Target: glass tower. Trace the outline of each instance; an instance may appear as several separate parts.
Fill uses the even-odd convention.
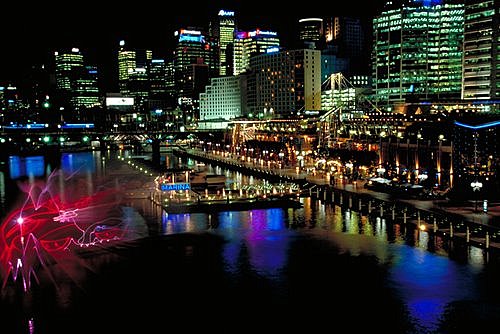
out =
[[[463,69],[462,99],[498,99],[500,96],[500,39],[499,26],[500,22],[498,5],[495,7],[495,0],[466,0],[465,5],[464,50]]]
[[[414,1],[399,8],[386,10],[373,20],[374,36],[373,63],[373,81],[376,96],[380,105],[390,105],[404,102],[410,97],[414,99],[440,99],[444,98],[455,99],[460,98],[462,75],[462,52],[464,17],[464,4],[443,4],[439,1]]]

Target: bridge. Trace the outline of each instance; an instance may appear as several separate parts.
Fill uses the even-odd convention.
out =
[[[28,154],[36,151],[49,150],[88,148],[106,148],[112,145],[126,145],[139,146],[152,144],[156,145],[177,140],[202,140],[211,138],[215,138],[219,139],[223,136],[223,132],[212,131],[208,132],[191,130],[191,131],[155,130],[141,129],[119,129],[108,130],[100,129],[92,123],[77,123],[59,125],[39,124],[18,124],[3,126],[0,129],[0,149],[1,155],[16,153],[23,154]]]

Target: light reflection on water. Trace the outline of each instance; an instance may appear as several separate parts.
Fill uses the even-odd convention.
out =
[[[388,274],[383,282],[405,307],[409,317],[422,332],[439,332],[439,326],[450,304],[457,301],[479,300],[484,293],[481,289],[489,291],[478,278],[485,270],[485,251],[475,247],[468,247],[466,264],[461,264],[447,257],[451,248],[446,240],[415,229],[412,225],[394,225],[384,218],[362,215],[354,210],[344,211],[339,207],[307,198],[302,198],[303,209],[272,209],[235,212],[223,212],[184,214],[151,213],[147,215],[160,234],[169,235],[187,232],[207,232],[223,237],[226,241],[221,250],[225,272],[236,282],[244,281],[254,274],[284,292],[295,278],[301,286],[298,290],[306,296],[317,296],[313,301],[321,300],[322,294],[326,293],[332,306],[337,305],[337,311],[354,298],[364,297],[365,291],[368,297],[377,296],[382,287],[374,284],[374,278],[365,272],[363,277],[357,277],[357,272],[351,274],[357,279],[351,284],[350,279],[343,280],[346,274],[335,270],[351,270],[353,266],[345,264],[344,257],[355,260],[375,258],[380,270]],[[62,168],[83,173],[84,187],[79,191],[85,193],[98,187],[97,178],[105,173],[107,161],[101,161],[99,153],[88,155],[67,156]],[[146,222],[134,208],[124,207],[122,219],[138,239],[147,235]],[[251,177],[225,171],[231,184],[261,182]],[[58,181],[61,194],[70,195],[73,190],[61,177]],[[152,206],[147,200],[139,211],[143,214]],[[62,295],[71,297],[76,292],[72,290]],[[212,169],[213,173],[222,173],[221,169]],[[72,304],[72,298],[60,303]],[[95,164],[95,167],[86,168],[86,164]],[[339,280],[333,284],[326,280]],[[331,269],[314,269],[318,266]],[[307,286],[304,282],[314,283]],[[301,248],[305,244],[309,249]],[[254,289],[248,293],[258,292]],[[308,266],[310,260],[313,264]]]
[[[469,256],[471,264],[460,264],[436,253],[446,254],[446,250],[441,249],[437,240],[428,233],[409,226],[394,225],[381,217],[371,218],[361,215],[357,212],[321,204],[309,198],[303,198],[303,209],[280,209],[254,210],[243,212],[226,212],[207,214],[203,213],[175,215],[166,215],[167,227],[163,232],[167,234],[174,233],[208,231],[223,236],[226,240],[222,254],[228,271],[237,276],[243,266],[248,265],[247,269],[280,285],[287,284],[287,278],[284,273],[292,256],[290,250],[296,240],[306,238],[325,240],[338,249],[338,254],[348,254],[352,256],[375,256],[381,265],[388,268],[389,279],[387,284],[406,306],[409,317],[422,332],[437,332],[447,305],[458,300],[469,300],[477,298],[476,276],[484,264],[483,250],[472,247]],[[432,254],[428,249],[438,252]]]

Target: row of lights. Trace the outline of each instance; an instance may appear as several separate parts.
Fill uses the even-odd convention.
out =
[[[38,141],[46,143],[48,143],[53,139],[49,136],[45,136],[43,137],[38,137]],[[11,142],[14,140],[11,138],[0,138],[0,143],[6,143],[7,141]],[[71,138],[64,137],[62,136],[58,138],[59,142],[64,142],[70,139]],[[82,141],[85,143],[89,141],[91,139],[87,136],[83,136]],[[24,140],[28,143],[29,143],[33,141],[32,139],[28,137]]]

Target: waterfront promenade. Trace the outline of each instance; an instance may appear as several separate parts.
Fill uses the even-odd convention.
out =
[[[500,230],[498,226],[500,217],[500,205],[494,203],[488,208],[488,212],[475,212],[474,202],[467,205],[455,205],[445,200],[424,200],[399,198],[390,194],[371,190],[364,187],[365,179],[346,184],[345,179],[337,179],[335,183],[331,184],[327,176],[320,173],[309,173],[305,171],[313,169],[305,167],[300,170],[293,168],[270,168],[266,165],[240,160],[228,154],[213,154],[194,149],[176,151],[176,154],[185,155],[207,161],[246,170],[251,173],[265,173],[271,177],[298,182],[309,187],[310,194],[320,199],[326,200],[327,196],[333,202],[335,198],[334,192],[344,193],[349,197],[350,205],[353,197],[359,198],[361,207],[361,198],[370,198],[379,203],[378,207],[382,207],[381,212],[388,206],[401,206],[413,208],[414,214],[419,216],[418,223],[420,227],[420,213],[422,213],[422,224],[432,227],[429,222],[424,221],[424,214],[428,217],[436,215],[443,217],[448,217],[461,225],[462,231],[456,226],[454,231],[453,223],[446,227],[439,226],[440,232],[453,236],[465,237],[467,241],[472,241],[482,246],[500,248]],[[469,231],[478,226],[487,231],[478,236]],[[370,213],[372,209],[370,200]],[[409,220],[413,219],[408,215]],[[433,228],[435,233],[437,228]]]

